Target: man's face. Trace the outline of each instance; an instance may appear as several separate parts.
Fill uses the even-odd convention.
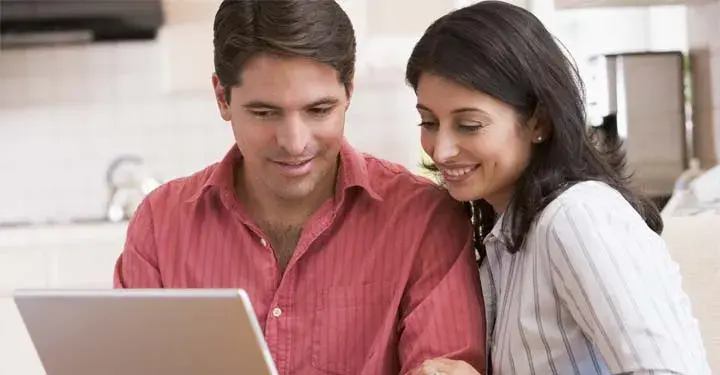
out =
[[[333,184],[339,151],[343,141],[345,116],[349,101],[345,86],[339,81],[337,72],[331,67],[310,59],[278,57],[261,55],[250,60],[245,66],[240,78],[240,85],[231,88],[230,104],[226,102],[224,90],[215,76],[213,82],[222,117],[231,123],[236,142],[244,158],[243,164],[245,180],[254,184],[256,189],[265,189],[277,197],[286,200],[296,200],[304,198],[326,184]]]

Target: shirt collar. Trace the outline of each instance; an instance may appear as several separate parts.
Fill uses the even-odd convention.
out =
[[[338,178],[336,186],[336,196],[341,197],[346,193],[349,188],[355,187],[359,187],[367,193],[372,198],[379,201],[383,200],[379,193],[373,187],[370,180],[369,173],[365,156],[356,150],[344,139],[340,152],[340,165],[338,173]]]
[[[493,227],[483,241],[486,245],[489,241],[498,241],[505,244],[506,236],[510,235],[509,234],[509,228],[503,228],[503,223],[507,218],[509,221],[510,215],[505,213],[504,213],[499,215]]]
[[[219,163],[207,169],[209,175],[195,193],[194,192],[186,202],[193,202],[198,200],[209,191],[232,191],[234,183],[234,172],[239,163],[242,161],[242,156],[236,145],[234,144]]]
[[[357,151],[344,139],[339,154],[340,161],[339,165],[338,178],[336,185],[336,197],[343,198],[349,188],[359,187],[367,193],[371,197],[376,200],[382,201],[383,199],[373,187],[371,183],[365,158],[361,153]],[[234,174],[243,158],[241,153],[237,146],[233,145],[222,160],[216,164],[215,168],[211,168],[210,174],[203,185],[190,197],[189,202],[196,201],[209,191],[234,191]]]

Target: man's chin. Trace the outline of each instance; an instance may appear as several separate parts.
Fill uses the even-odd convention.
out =
[[[269,191],[279,198],[287,200],[299,200],[311,195],[317,185],[312,180],[312,176],[290,177],[282,175],[278,175],[274,178],[266,180],[266,186]]]
[[[313,190],[311,189],[296,189],[290,188],[292,189],[274,189],[274,195],[279,198],[283,200],[292,201],[299,201],[305,199],[310,196]]]

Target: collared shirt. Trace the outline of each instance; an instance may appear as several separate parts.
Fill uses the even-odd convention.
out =
[[[233,174],[242,158],[234,146],[224,160],[190,177],[173,181],[155,190],[143,201],[130,223],[125,248],[116,265],[115,286],[123,288],[243,288],[248,292],[277,368],[281,374],[407,374],[427,359],[441,356],[465,360],[484,370],[485,350],[484,312],[472,245],[472,232],[466,212],[436,185],[394,164],[361,154],[345,143],[342,148],[335,197],[327,202],[308,220],[286,270],[282,273],[267,236],[249,216],[233,192]]]
[[[693,318],[688,297],[682,290],[679,268],[672,260],[663,240],[646,225],[641,217],[617,191],[600,182],[583,182],[569,188],[545,208],[529,231],[524,248],[514,254],[507,251],[500,220],[485,240],[488,256],[481,266],[481,278],[485,296],[494,375],[538,375],[641,374],[710,375],[709,369],[697,321]]]

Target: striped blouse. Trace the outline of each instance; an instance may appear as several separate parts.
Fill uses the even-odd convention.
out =
[[[600,182],[584,182],[571,187],[547,206],[530,229],[523,249],[514,255],[505,250],[500,221],[485,239],[487,257],[480,269],[488,320],[488,345],[495,375],[513,375],[664,374],[705,375],[710,373],[697,321],[693,316],[688,298],[682,289],[679,268],[670,257],[663,239],[649,229],[639,215],[617,191]]]

